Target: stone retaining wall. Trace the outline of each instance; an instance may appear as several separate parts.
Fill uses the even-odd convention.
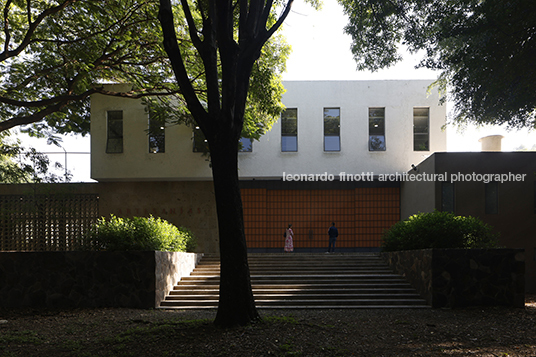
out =
[[[396,273],[403,275],[430,305],[435,308],[447,307],[451,308],[473,306],[501,306],[524,307],[525,281],[524,249],[428,249],[421,250],[380,253]]]
[[[142,251],[114,252],[91,252],[74,251],[70,252],[0,252],[0,308],[33,307],[106,307],[151,308],[158,307],[163,298],[182,277],[189,275],[202,255],[193,253]]]

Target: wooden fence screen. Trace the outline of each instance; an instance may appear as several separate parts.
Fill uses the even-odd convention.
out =
[[[58,251],[73,250],[76,246],[78,240],[86,234],[99,217],[98,194],[51,194],[49,195],[0,195],[0,251]]]

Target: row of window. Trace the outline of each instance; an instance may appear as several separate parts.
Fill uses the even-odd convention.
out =
[[[499,214],[499,186],[498,182],[489,182],[484,184],[485,193],[484,206],[485,214]],[[455,213],[455,184],[451,182],[442,182],[441,189],[441,199],[442,211]],[[535,183],[535,214],[536,212],[536,181]]]
[[[195,127],[193,134],[193,152],[208,152],[208,143],[199,127]],[[253,140],[248,138],[241,138],[239,145],[239,152],[252,152]]]
[[[123,153],[123,111],[119,110],[107,111],[107,136],[106,153]],[[148,133],[149,153],[165,153],[165,125],[159,121],[149,119],[148,128]],[[193,152],[208,152],[208,145],[201,131],[197,126],[194,131],[193,140]],[[247,138],[242,138],[240,142],[240,151],[247,152],[252,152],[252,140]]]
[[[340,133],[341,126],[340,115],[340,108],[324,108],[323,128],[324,136],[323,145],[326,152],[341,151]],[[298,108],[288,108],[281,115],[281,152],[298,152]],[[368,118],[369,136],[369,151],[386,151],[385,118],[385,108],[377,108],[369,108]],[[107,140],[106,153],[123,153],[123,110],[107,111]],[[413,111],[413,143],[414,151],[429,151],[429,108],[421,108],[415,107]],[[149,153],[165,153],[165,127],[161,122],[149,119],[148,129]],[[201,131],[198,127],[194,129],[193,140],[193,152],[208,152],[208,145]],[[252,152],[252,139],[242,138],[240,144],[240,152]]]
[[[484,208],[485,214],[499,214],[499,183],[492,181],[493,182],[484,183]],[[442,211],[455,213],[455,183],[449,182],[442,182],[441,189],[441,207]],[[533,196],[533,204],[534,214],[536,214],[536,181],[534,181]]]
[[[369,108],[368,116],[369,138],[369,151],[386,151],[385,120],[385,108],[378,107],[376,108]],[[288,152],[294,152],[298,151],[298,108],[288,108],[281,114],[281,151]],[[324,108],[324,151],[341,151],[340,136],[340,108]],[[414,151],[429,151],[429,108],[423,108],[415,107],[413,110],[413,143]]]
[[[484,183],[484,210],[485,214],[499,214],[500,205],[499,194],[499,183],[494,181],[490,182]],[[451,182],[442,182],[441,187],[441,211],[456,213],[455,193],[456,193],[455,183]],[[536,180],[533,183],[533,206],[534,214],[536,214]]]
[[[123,153],[123,111],[119,110],[107,111],[107,134],[106,153]],[[161,153],[165,152],[165,126],[159,121],[149,119],[148,130],[149,152],[152,153]]]

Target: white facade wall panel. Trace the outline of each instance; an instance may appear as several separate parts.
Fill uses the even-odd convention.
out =
[[[281,179],[283,172],[290,174],[332,174],[337,178],[341,171],[352,175],[363,173],[386,174],[409,171],[412,163],[416,165],[434,152],[446,151],[446,133],[441,129],[445,123],[446,111],[445,106],[440,106],[438,93],[428,95],[428,85],[433,81],[413,80],[380,81],[297,81],[283,82],[287,91],[282,98],[286,108],[298,108],[298,152],[281,152],[281,122],[277,122],[270,132],[254,143],[252,152],[239,153],[239,175],[245,179]],[[166,144],[165,153],[149,154],[147,132],[148,114],[139,100],[95,95],[92,99],[91,111],[92,157],[92,178],[99,181],[114,180],[211,180],[211,172],[205,157],[192,151],[192,130],[185,126],[171,126],[166,129]],[[124,110],[124,150],[122,154],[106,154],[106,112],[110,110]],[[368,146],[368,110],[372,107],[385,107],[385,133],[386,151],[370,152]],[[430,109],[430,151],[413,151],[413,107],[426,107]],[[340,108],[340,151],[324,152],[324,138],[323,119],[324,108]]]

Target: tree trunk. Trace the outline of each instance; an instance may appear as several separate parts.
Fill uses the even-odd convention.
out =
[[[227,137],[210,143],[210,148],[218,223],[221,266],[219,307],[214,324],[221,326],[247,325],[259,318],[252,292],[245,237],[242,206],[238,177],[237,152],[237,143]]]

